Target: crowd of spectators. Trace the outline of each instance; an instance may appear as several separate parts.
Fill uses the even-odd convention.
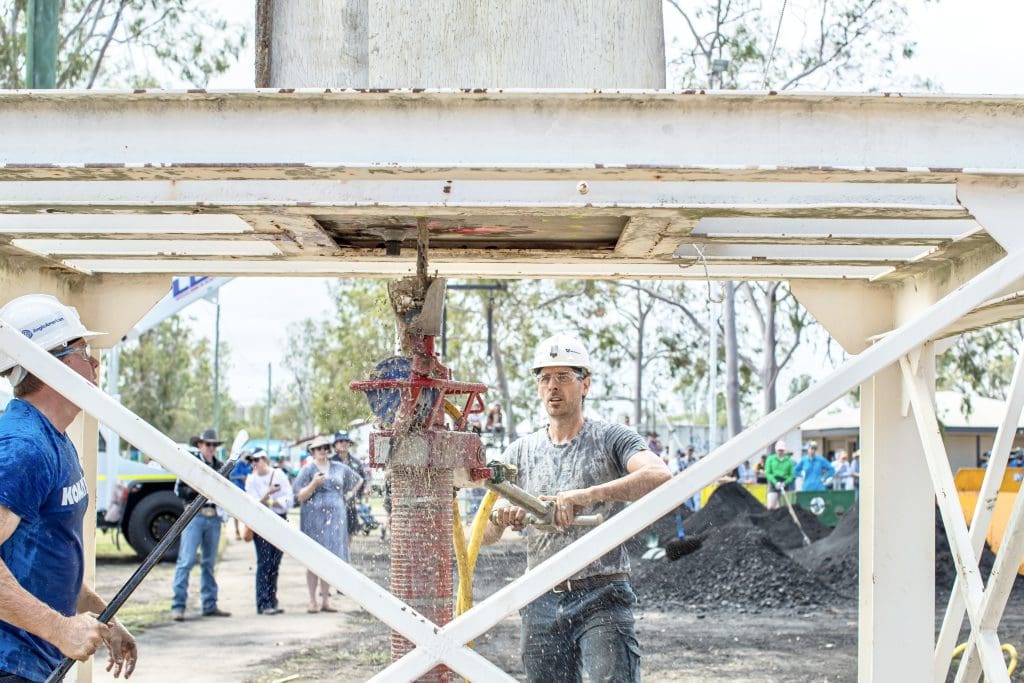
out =
[[[744,484],[763,484],[767,486],[766,505],[770,510],[778,507],[780,495],[808,491],[857,491],[859,487],[860,467],[860,451],[854,451],[852,455],[843,449],[832,451],[827,456],[819,453],[817,441],[809,441],[802,448],[798,459],[785,441],[779,440],[771,451],[751,461],[742,463],[731,471],[725,473],[718,479],[718,483],[737,482]],[[675,476],[704,457],[706,453],[697,453],[693,443],[672,453],[671,448],[664,445],[656,431],[647,432],[647,446],[653,452],[660,455]],[[685,503],[692,509],[699,508],[699,495]],[[1024,451],[1020,455],[1020,466],[1024,466]]]
[[[380,526],[373,516],[366,499],[370,489],[370,469],[350,450],[354,443],[348,432],[341,430],[330,436],[319,436],[309,441],[307,453],[298,464],[300,469],[291,471],[282,454],[269,454],[260,446],[242,453],[230,477],[233,483],[285,520],[297,506],[302,532],[344,560],[348,560],[350,536],[361,531],[367,534]],[[196,561],[196,549],[202,546],[202,616],[231,616],[216,606],[217,590],[214,574],[217,543],[212,540],[204,545],[198,541],[182,543],[174,585],[175,597],[172,614],[175,621],[185,621],[189,576]],[[255,597],[257,615],[275,615],[283,612],[277,601],[277,584],[282,552],[236,519],[234,525],[236,540],[253,543],[256,560]],[[337,612],[330,602],[331,588],[321,577],[307,571],[308,612]],[[222,462],[213,454],[222,444],[213,429],[192,440],[200,447],[200,454],[211,467]],[[227,515],[210,502],[209,513],[195,519],[196,533],[182,536],[187,541],[211,524],[219,540],[219,530]],[[194,493],[182,482],[175,489],[184,500]],[[385,509],[388,505],[388,489],[384,485]],[[201,449],[208,446],[208,455]]]

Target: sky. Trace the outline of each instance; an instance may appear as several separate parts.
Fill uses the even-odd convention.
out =
[[[1024,94],[1024,41],[1020,40],[1020,28],[1024,23],[1024,3],[1017,0],[942,0],[938,2],[911,1],[910,39],[917,43],[917,54],[910,67],[916,75],[932,79],[945,93],[970,94]],[[289,326],[308,317],[324,317],[330,313],[326,278],[249,278],[235,280],[221,289],[221,339],[231,347],[230,367],[226,376],[231,395],[243,405],[264,400],[267,387],[267,364],[274,364],[273,383],[280,386],[289,380],[279,363],[286,347]],[[209,89],[244,89],[254,87],[252,39],[249,49],[229,72],[210,81]],[[200,301],[186,310],[198,332],[212,338],[214,327],[214,305]],[[228,19],[247,24],[252,35],[252,0],[221,0],[222,11]],[[799,40],[798,27],[783,19],[780,42]],[[807,372],[822,365],[808,361],[794,367],[794,372]],[[777,16],[779,2],[764,0],[765,11]],[[789,381],[784,376],[781,387]]]

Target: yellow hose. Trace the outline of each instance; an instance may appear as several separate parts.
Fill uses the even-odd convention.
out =
[[[1018,661],[1018,655],[1014,646],[1005,643],[1000,646],[1002,651],[1009,655],[1009,660],[1007,663],[1007,671],[1008,675],[1012,675],[1017,667]],[[962,643],[955,648],[952,654],[952,658],[962,655],[965,651],[968,643]]]

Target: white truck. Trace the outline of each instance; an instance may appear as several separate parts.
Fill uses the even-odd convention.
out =
[[[184,502],[174,493],[175,475],[165,470],[155,462],[143,463],[121,457],[117,450],[117,435],[101,424],[99,432],[97,503],[97,527],[101,529],[118,529],[131,547],[140,555],[147,555],[184,510]],[[177,554],[177,544],[165,556],[165,560],[174,560]]]

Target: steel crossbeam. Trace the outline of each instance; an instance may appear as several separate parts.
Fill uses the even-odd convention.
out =
[[[496,624],[507,615],[527,604],[552,586],[570,576],[676,507],[719,476],[748,458],[759,449],[915,349],[977,305],[1024,275],[1024,259],[1020,253],[1013,252],[931,306],[921,311],[873,346],[847,361],[829,375],[718,448],[669,482],[651,492],[597,528],[543,562],[442,628],[441,633],[456,642],[468,642]],[[429,670],[438,660],[421,648],[417,648],[374,677],[372,681],[412,680]]]
[[[975,683],[983,669],[988,680],[993,680],[983,662],[987,651],[993,647],[991,640],[995,639],[994,647],[1000,647],[995,633],[1004,611],[1020,565],[1024,558],[1024,498],[1018,491],[989,580],[984,592],[981,607],[980,629],[972,629],[967,646],[955,679],[956,683]]]
[[[1005,414],[997,430],[989,461],[971,520],[970,533],[971,548],[976,555],[980,555],[984,545],[987,532],[992,519],[998,493],[1007,467],[1010,448],[1018,428],[1019,420],[1024,407],[1024,353],[1020,353],[1018,357],[1007,397]],[[936,644],[934,660],[935,682],[940,683],[946,680],[964,615],[965,604],[961,589],[961,579],[958,573],[950,597]]]
[[[258,534],[342,591],[376,617],[463,676],[475,680],[514,681],[490,661],[439,633],[435,625],[396,597],[307,536],[299,532],[226,479],[177,446],[174,442],[64,364],[28,340],[16,329],[0,320],[0,348],[33,374],[128,441],[250,527]]]
[[[910,358],[904,356],[900,361],[905,386],[909,396],[915,421],[923,444],[930,476],[958,574],[958,582],[973,632],[977,633],[982,631],[982,602],[984,590],[979,568],[978,556],[973,548],[968,530],[959,505],[953,475],[936,416],[931,392],[919,372],[915,372]],[[982,664],[989,681],[1009,681],[998,641],[993,632],[984,636],[984,646],[980,648]]]

